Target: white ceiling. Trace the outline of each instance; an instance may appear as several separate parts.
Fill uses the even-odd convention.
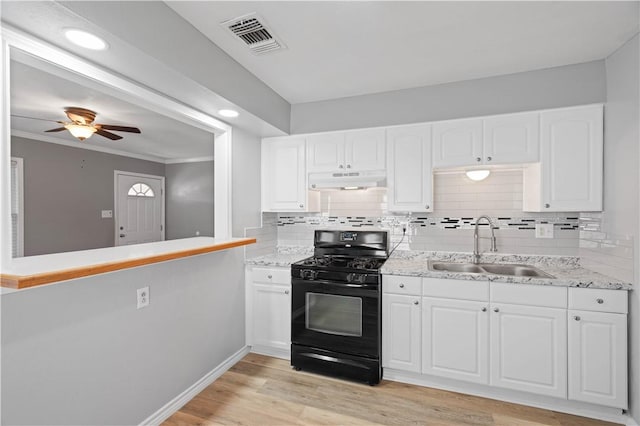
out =
[[[638,2],[593,1],[512,2],[343,1],[253,2],[181,1],[167,4],[237,61],[292,104],[316,101],[479,78],[603,59],[614,51],[638,31]],[[260,56],[252,54],[245,45],[219,24],[224,21],[252,12],[258,12],[273,31],[286,45],[287,49]]]
[[[14,59],[10,63],[11,89],[11,114],[55,121],[69,121],[64,112],[65,107],[73,106],[86,108],[97,112],[96,123],[132,126],[141,128],[141,134],[117,132],[123,139],[115,141],[95,135],[81,143],[68,132],[44,133],[45,130],[60,127],[58,123],[33,119],[11,117],[11,128],[15,133],[47,141],[60,143],[68,145],[136,156],[157,161],[213,157],[213,134],[124,101],[96,89],[96,85],[87,81],[80,85],[78,76],[56,67],[30,59],[25,55],[14,52]]]

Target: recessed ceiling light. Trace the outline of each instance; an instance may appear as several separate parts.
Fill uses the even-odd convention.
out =
[[[233,117],[238,117],[239,113],[237,111],[228,109],[223,109],[218,111],[218,113],[224,117],[235,118]]]
[[[73,43],[81,47],[93,50],[103,50],[107,49],[108,45],[104,40],[99,37],[95,35],[81,30],[75,29],[66,29],[64,32],[66,38]]]

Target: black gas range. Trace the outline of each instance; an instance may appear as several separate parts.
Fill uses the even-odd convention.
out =
[[[292,282],[292,334],[291,365],[298,370],[303,369],[377,385],[381,378],[381,277],[379,270],[388,257],[388,234],[383,231],[349,231],[317,230],[314,235],[314,256],[295,263],[291,266]]]

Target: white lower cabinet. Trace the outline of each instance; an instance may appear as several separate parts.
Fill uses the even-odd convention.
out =
[[[247,344],[251,346],[253,351],[266,354],[284,357],[290,352],[291,336],[291,295],[290,272],[288,268],[247,268]]]
[[[627,409],[627,293],[623,291],[442,279],[383,275],[383,361],[383,367],[413,373],[418,381],[421,373],[428,384],[428,376],[435,376],[564,399],[623,409]]]
[[[421,319],[420,296],[416,295],[408,295],[384,293],[383,298],[383,329],[382,366],[391,368],[419,373],[421,369],[421,349],[420,345]]]
[[[567,398],[567,337],[566,310],[553,308],[504,304],[491,304],[490,334],[491,385],[562,398]]]
[[[488,324],[488,302],[422,297],[422,373],[468,381],[487,384],[489,375]]]

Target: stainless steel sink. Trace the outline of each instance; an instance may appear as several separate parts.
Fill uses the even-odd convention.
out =
[[[429,261],[429,268],[433,271],[440,271],[464,273],[479,273],[499,275],[535,277],[544,278],[554,278],[553,276],[542,271],[530,265],[514,264],[482,263],[484,264]]]

